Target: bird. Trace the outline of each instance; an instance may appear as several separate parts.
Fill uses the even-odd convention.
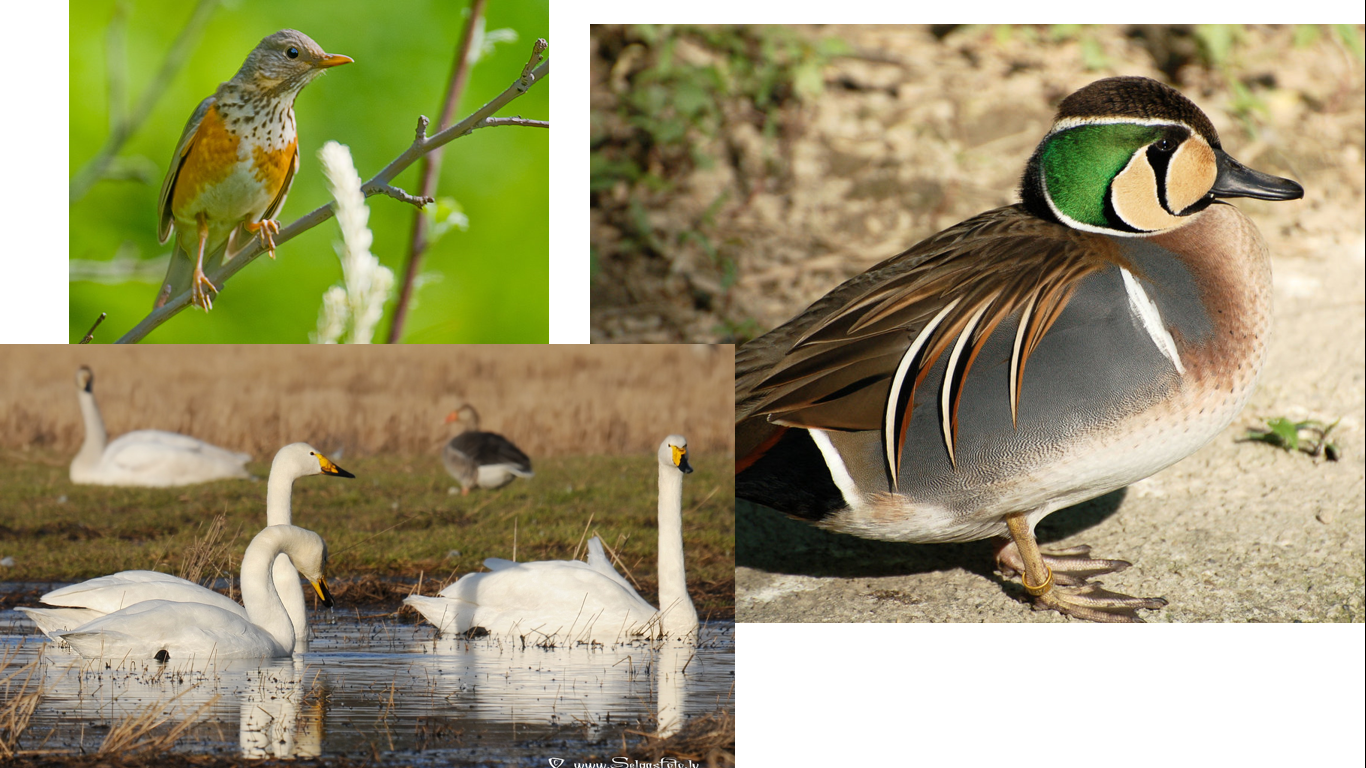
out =
[[[1193,453],[1223,430],[1248,401],[1266,357],[1271,318],[1271,283],[1268,250],[1252,221],[1224,199],[1238,196],[1283,202],[1304,196],[1300,184],[1245,167],[1226,152],[1211,121],[1194,103],[1167,84],[1143,77],[1111,77],[1091,83],[1061,100],[1054,122],[1026,164],[1019,203],[985,212],[948,228],[844,282],[790,321],[736,349],[736,496],[822,527],[871,539],[918,543],[961,542],[1001,536],[997,560],[1005,577],[1019,574],[1036,607],[1091,621],[1140,621],[1140,610],[1159,610],[1167,601],[1112,594],[1088,579],[1129,566],[1126,561],[1092,558],[1087,547],[1041,554],[1033,529],[1045,515],[1143,479]]]
[[[293,652],[295,627],[274,586],[271,572],[277,555],[286,554],[308,580],[326,607],[332,607],[334,603],[324,577],[328,550],[322,538],[315,532],[291,525],[268,526],[255,536],[243,556],[241,582],[247,618],[217,605],[161,599],[139,602],[98,618],[56,636],[84,658],[126,658],[136,660],[216,660],[289,657]]]
[[[588,561],[543,561],[520,563],[498,558],[485,559],[486,572],[466,574],[435,597],[411,595],[404,601],[442,632],[464,633],[478,626],[497,636],[561,637],[574,641],[610,642],[637,637],[695,639],[699,626],[697,612],[687,591],[682,534],[682,477],[692,472],[685,437],[671,434],[658,448],[658,557],[660,609],[653,607],[612,567],[597,536],[590,539]]]
[[[152,487],[178,486],[224,479],[251,477],[245,466],[252,458],[248,454],[231,451],[189,436],[158,430],[140,430],[127,433],[110,442],[93,391],[94,374],[89,367],[81,366],[76,373],[77,393],[84,423],[85,439],[70,466],[70,480],[76,484]]]
[[[299,164],[294,100],[303,87],[332,67],[354,62],[349,56],[327,53],[306,34],[286,28],[261,40],[247,57],[240,70],[197,107],[187,123],[173,153],[158,200],[159,242],[165,245],[174,231],[176,238],[168,271],[153,305],[158,308],[189,288],[192,304],[208,311],[213,307],[209,292],[218,291],[205,274],[239,253],[258,235],[273,259],[279,224],[273,218],[281,211]]]
[[[27,615],[45,635],[51,638],[105,615],[134,604],[152,600],[202,603],[235,613],[245,619],[248,613],[242,606],[222,594],[185,579],[156,571],[132,570],[95,578],[49,592],[40,597],[41,606],[16,608]],[[306,443],[299,442],[282,447],[274,458],[268,482],[266,510],[268,526],[292,524],[291,498],[293,482],[300,477],[319,474],[352,479],[353,474],[341,468]],[[273,582],[294,627],[294,653],[306,653],[308,649],[307,610],[298,572],[287,556],[282,554],[276,558],[273,568]]]
[[[466,404],[447,415],[445,423],[461,423],[464,429],[446,444],[442,452],[443,463],[450,474],[460,482],[462,495],[466,495],[474,488],[495,489],[508,484],[518,477],[529,478],[534,476],[530,460],[524,452],[501,434],[480,431],[479,415],[472,405]]]

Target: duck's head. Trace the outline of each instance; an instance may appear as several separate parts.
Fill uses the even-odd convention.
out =
[[[1073,228],[1104,234],[1134,236],[1152,234],[1179,227],[1219,198],[1248,197],[1271,200],[1301,199],[1304,190],[1298,183],[1246,168],[1223,151],[1214,125],[1194,103],[1169,86],[1144,77],[1116,77],[1097,81],[1068,96],[1060,105],[1054,124],[1032,155],[1022,181],[1022,196],[1025,206],[1035,215]]]

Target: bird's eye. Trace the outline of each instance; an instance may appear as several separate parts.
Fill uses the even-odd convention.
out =
[[[1161,138],[1155,145],[1158,150],[1164,152],[1171,152],[1175,150],[1176,146],[1176,142],[1168,138]]]
[[[286,54],[288,58],[293,59],[297,59],[299,55],[299,50],[295,47],[292,46],[287,49]]]

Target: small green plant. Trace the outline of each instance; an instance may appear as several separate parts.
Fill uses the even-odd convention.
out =
[[[1327,437],[1341,420],[1325,425],[1322,421],[1308,420],[1295,422],[1283,417],[1268,419],[1266,428],[1250,427],[1242,440],[1252,442],[1263,442],[1277,447],[1288,452],[1302,452],[1316,459],[1321,456],[1330,461],[1337,461],[1340,457],[1340,448]]]

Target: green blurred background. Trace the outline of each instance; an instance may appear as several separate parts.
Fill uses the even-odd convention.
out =
[[[240,0],[221,4],[147,119],[118,154],[142,171],[142,180],[101,180],[70,207],[70,259],[106,262],[118,254],[148,261],[170,251],[156,240],[156,202],[168,159],[192,110],[222,82],[231,78],[260,39],[287,26],[304,31],[328,52],[348,55],[356,61],[315,80],[296,100],[301,167],[279,219],[283,225],[330,201],[316,153],[328,139],[348,145],[362,180],[373,176],[411,144],[419,114],[437,120],[469,3],[422,0],[401,3]],[[468,231],[452,230],[427,251],[422,272],[429,277],[408,314],[403,341],[418,343],[548,343],[548,131],[535,128],[495,126],[447,143],[437,197],[453,196],[469,219]],[[332,243],[340,237],[335,221],[328,221],[283,245],[274,260],[259,258],[230,280],[209,314],[192,308],[176,315],[148,336],[147,341],[183,343],[305,343],[316,328],[322,293],[343,278]],[[70,6],[70,171],[73,175],[98,152],[109,134],[108,30],[118,6],[126,9],[127,110],[140,99],[189,16],[193,5],[182,0],[73,0]],[[519,76],[536,38],[549,36],[547,0],[493,0],[486,5],[486,30],[514,29],[518,41],[499,44],[474,66],[455,118],[460,119],[500,93]],[[98,343],[116,340],[149,313],[165,267],[134,281],[74,280],[70,285],[69,338],[78,341],[101,311],[110,314],[95,336]],[[368,198],[374,254],[395,273],[396,290],[374,340],[386,339],[417,209],[382,195]],[[498,113],[547,120],[549,78]],[[418,191],[420,162],[394,181],[414,195]]]

